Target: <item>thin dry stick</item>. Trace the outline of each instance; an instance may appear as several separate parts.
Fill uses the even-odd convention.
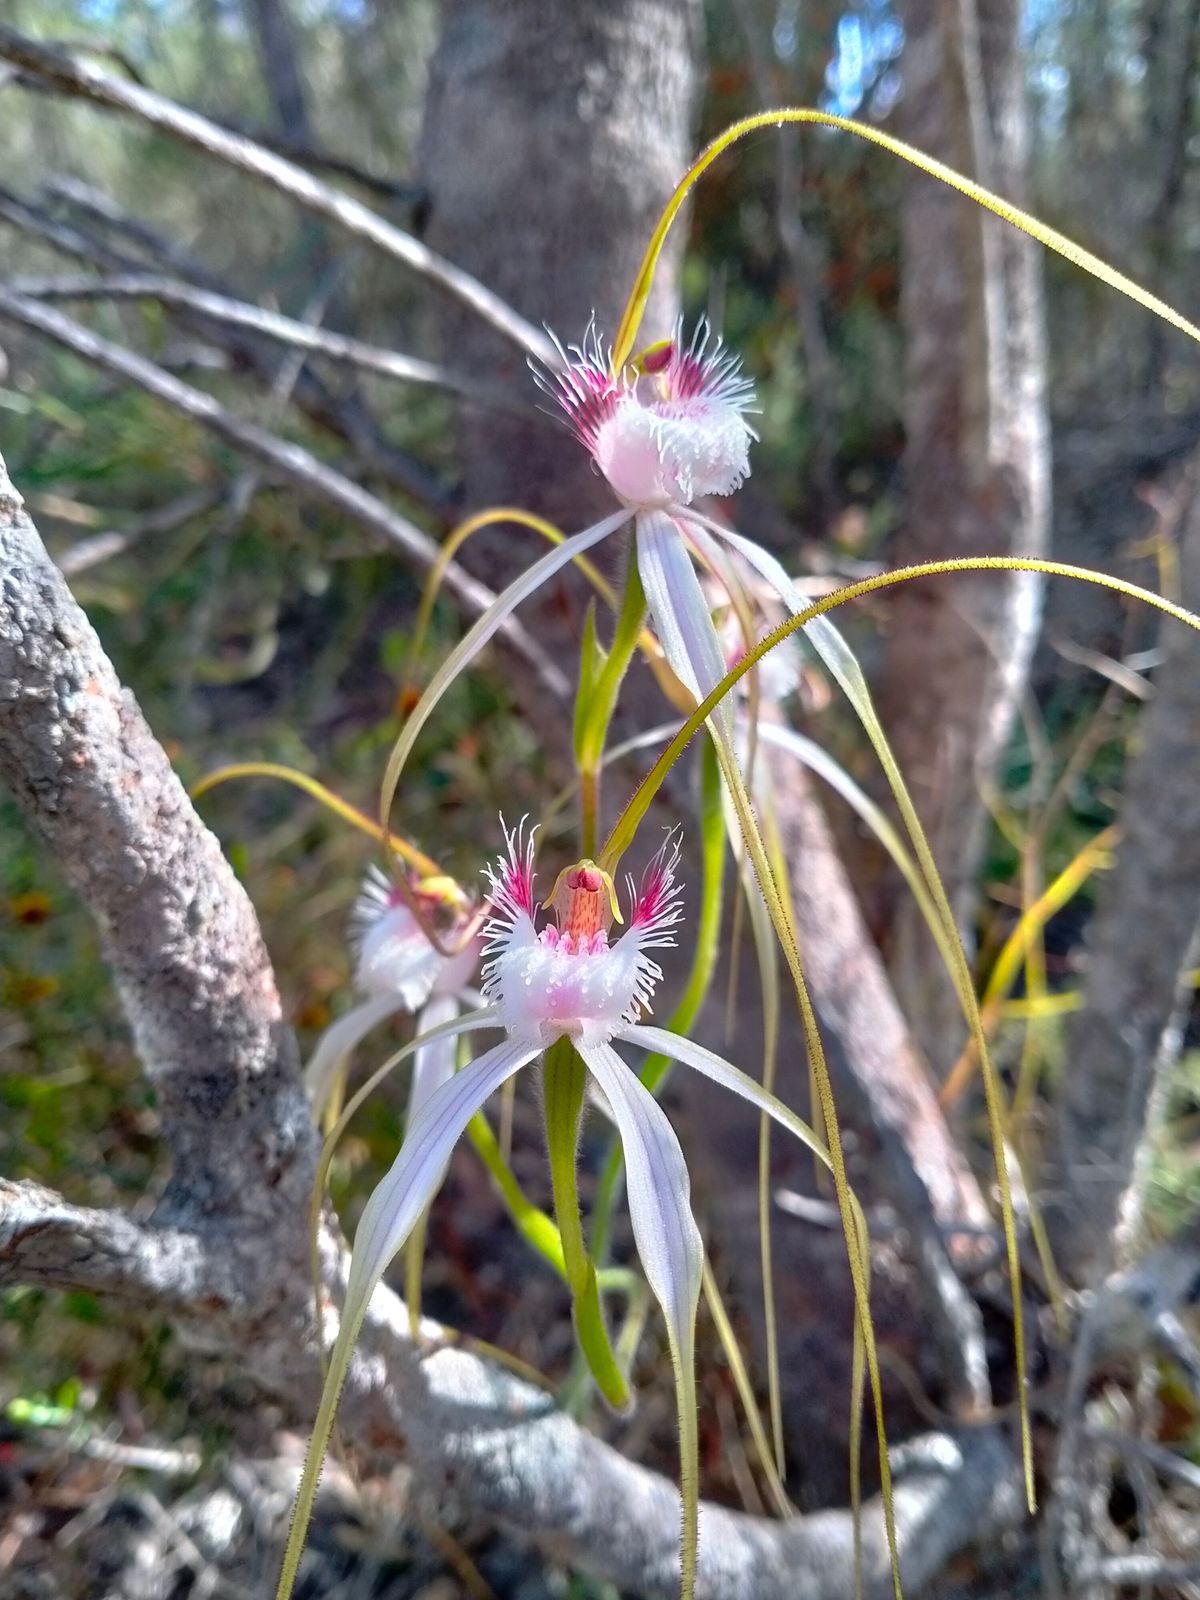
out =
[[[440,513],[447,508],[447,494],[430,472],[381,439],[369,416],[337,400],[312,372],[301,376],[297,403],[308,417],[349,445],[369,469],[383,474],[398,487]],[[116,249],[97,236],[56,221],[11,192],[0,188],[0,219],[41,238],[57,250],[95,266],[99,264],[118,274],[142,272],[142,260]],[[53,188],[108,227],[116,228],[139,249],[148,250],[170,263],[174,271],[211,293],[221,293],[222,285],[201,265],[189,259],[184,252],[133,218],[126,217],[105,195],[70,180],[54,180]],[[239,339],[226,325],[180,306],[177,310],[181,321],[241,362],[247,362],[261,379],[269,376],[270,369],[256,338]]]
[[[534,417],[543,415],[534,405],[523,405],[506,392],[453,373],[438,363],[400,354],[371,343],[312,326],[283,314],[160,275],[135,273],[101,278],[83,276],[15,278],[6,286],[14,293],[41,301],[148,299],[172,308],[185,308],[212,319],[246,329],[277,342],[324,356],[331,360],[398,381],[443,388],[478,405]]]
[[[234,446],[312,494],[325,500],[395,546],[425,569],[434,566],[439,548],[424,532],[365,490],[297,444],[283,440],[227,410],[206,393],[185,384],[151,362],[99,336],[56,311],[0,287],[0,317],[36,329],[86,359],[125,378],[179,410]],[[565,675],[520,625],[510,621],[506,628],[509,641],[536,670],[542,682],[556,697],[565,698],[569,690]],[[489,589],[453,564],[445,572],[446,585],[472,613],[485,611],[495,597]]]
[[[106,530],[80,540],[56,557],[59,568],[68,577],[77,576],[114,557],[127,553],[146,537],[166,533],[208,512],[224,498],[224,490],[202,490],[187,493],[138,517],[129,519],[123,528]]]
[[[560,361],[552,341],[478,281],[378,215],[367,206],[319,181],[294,163],[141,86],[121,80],[11,29],[0,25],[0,57],[35,74],[57,90],[108,109],[132,115],[188,145],[267,182],[310,211],[329,220],[447,290],[524,351],[554,368]]]

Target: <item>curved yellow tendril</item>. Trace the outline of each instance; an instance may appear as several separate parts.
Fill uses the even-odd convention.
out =
[[[246,762],[224,766],[208,774],[193,785],[189,792],[192,799],[198,799],[218,786],[231,780],[247,777],[269,777],[284,781],[305,792],[335,814],[379,842],[384,841],[384,832],[379,823],[344,800],[317,780],[289,766],[267,762]],[[392,832],[388,837],[388,849],[425,877],[438,878],[442,875],[438,864],[412,844]]]
[[[730,126],[696,158],[664,208],[643,258],[612,347],[612,368],[618,373],[630,357],[649,295],[657,263],[668,233],[689,192],[700,176],[733,144],[758,129],[795,124],[819,125],[846,131],[893,154],[928,175],[934,177],[1160,317],[1200,343],[1200,329],[1174,309],[1074,241],[945,164],[873,126],[812,108],[783,107],[752,115]]]

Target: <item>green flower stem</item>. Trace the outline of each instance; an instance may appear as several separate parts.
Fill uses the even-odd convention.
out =
[[[631,548],[627,578],[610,651],[602,656],[592,634],[585,642],[586,669],[581,674],[576,720],[576,756],[580,777],[583,856],[592,856],[597,846],[600,794],[600,776],[604,747],[621,684],[639,643],[645,611],[645,600],[636,559],[636,550]],[[603,661],[598,671],[592,670],[597,657]]]
[[[576,1167],[577,1137],[587,1078],[586,1067],[567,1038],[558,1040],[546,1053],[544,1080],[545,1122],[556,1214],[568,1284],[571,1289],[579,1344],[600,1391],[611,1405],[622,1410],[629,1402],[629,1391],[608,1338],[595,1268],[585,1245],[579,1209]]]
[[[468,1138],[497,1186],[515,1225],[523,1238],[565,1280],[568,1276],[564,1256],[563,1242],[558,1228],[549,1216],[527,1199],[504,1157],[491,1126],[482,1112],[477,1112],[467,1129]]]

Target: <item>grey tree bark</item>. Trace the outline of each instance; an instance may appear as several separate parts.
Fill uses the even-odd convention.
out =
[[[1156,675],[1154,698],[1141,717],[1135,753],[1126,780],[1116,869],[1102,880],[1097,910],[1088,930],[1084,1008],[1071,1019],[1067,1032],[1066,1062],[1055,1101],[1045,1182],[1049,1220],[1060,1265],[1080,1283],[1108,1268],[1114,1248],[1126,1245],[1139,1202],[1147,1137],[1155,1125],[1194,993],[1183,972],[1196,964],[1200,921],[1200,634],[1181,624],[1163,623],[1164,660]],[[1191,500],[1182,538],[1181,573],[1184,604],[1200,606],[1200,469],[1193,461]]]
[[[702,17],[699,0],[580,0],[568,6],[549,0],[443,0],[441,35],[431,67],[422,138],[421,173],[430,197],[428,242],[522,312],[530,323],[550,326],[567,344],[581,339],[593,314],[602,336],[610,337],[655,221],[691,156],[698,99]],[[572,532],[611,507],[611,495],[573,439],[530,425],[464,413],[460,423],[467,506],[510,503],[543,512]],[[450,314],[442,322],[443,337],[457,368],[512,385],[523,398],[532,392],[524,361],[476,319]],[[677,230],[664,255],[644,326],[646,340],[666,335],[677,312],[683,231]],[[489,545],[486,568],[497,582],[526,564],[528,549],[509,538]]]
[[[1033,243],[921,175],[910,178],[902,219],[902,320],[906,337],[906,491],[903,526],[889,554],[896,565],[951,555],[1044,553],[1048,533],[1049,460],[1039,259]],[[969,931],[986,816],[979,786],[990,779],[1011,727],[1032,652],[1041,608],[1037,578],[985,576],[950,589],[935,582],[905,587],[893,599],[879,687],[880,712],[923,819],[960,925]],[[905,26],[903,133],[911,142],[1020,203],[1025,185],[1028,127],[1018,36],[1020,6],[1013,0],[948,0],[924,4],[905,2],[898,7]],[[905,1009],[931,1061],[953,1061],[963,1038],[956,1007],[913,907],[902,899],[895,920],[891,965]]]

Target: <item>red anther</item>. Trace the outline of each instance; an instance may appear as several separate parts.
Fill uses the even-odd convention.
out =
[[[597,868],[581,866],[570,873],[567,878],[567,887],[572,891],[580,890],[590,893],[599,893],[604,887],[604,876]]]
[[[642,367],[644,372],[651,375],[661,372],[669,365],[674,353],[674,346],[673,341],[666,341],[660,345],[649,350],[642,359]]]

